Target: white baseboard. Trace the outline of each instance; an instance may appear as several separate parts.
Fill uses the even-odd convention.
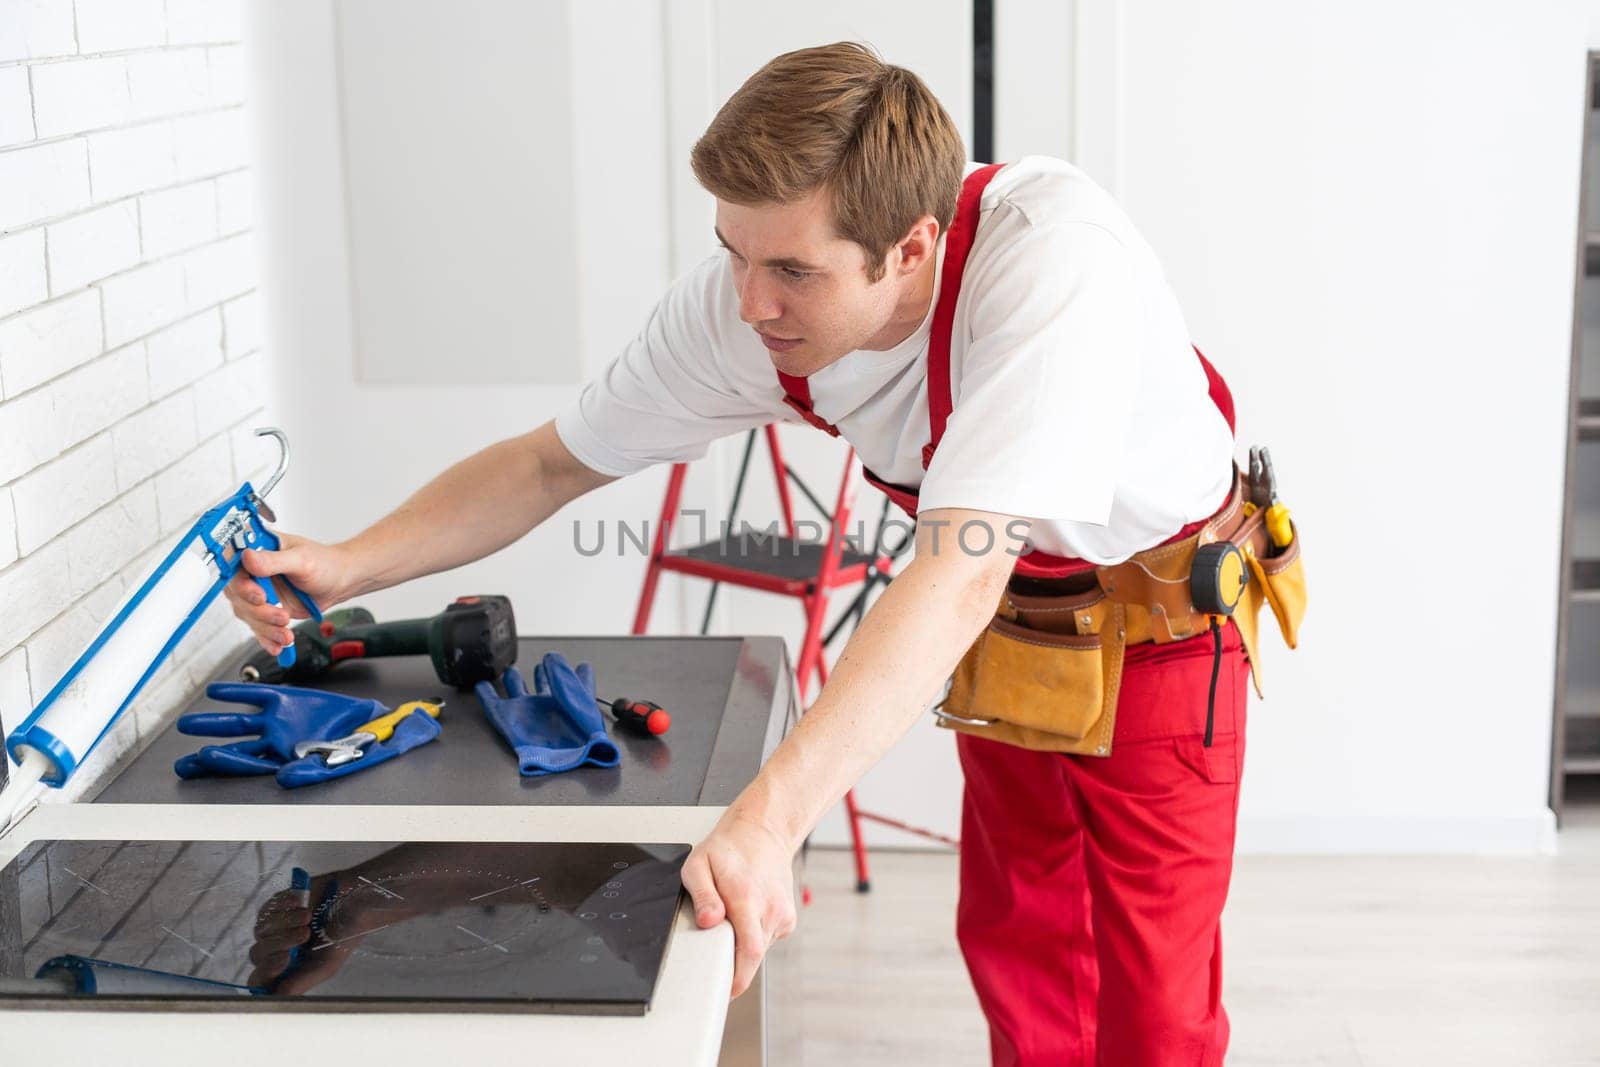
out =
[[[1443,854],[1528,855],[1551,854],[1556,851],[1556,823],[1553,811],[1545,808],[1516,815],[1324,815],[1248,816],[1240,818],[1237,846],[1238,854],[1322,854],[1329,855],[1376,854]]]

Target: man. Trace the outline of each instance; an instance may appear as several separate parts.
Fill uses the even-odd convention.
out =
[[[991,1030],[995,1063],[1220,1064],[1229,1034],[1220,1002],[1219,921],[1229,878],[1244,725],[1246,664],[1235,626],[1134,648],[1133,606],[1112,605],[1115,625],[1055,642],[1074,656],[1088,649],[1092,704],[1051,689],[1030,705],[1086,714],[1104,736],[1082,755],[1052,722],[1032,734],[970,711],[985,688],[1018,680],[974,654],[1000,603],[1081,593],[1083,577],[1191,536],[1236,496],[1227,390],[1192,349],[1182,315],[1152,252],[1110,198],[1070,164],[1034,157],[998,169],[969,166],[952,120],[917,77],[850,43],[780,55],[727,102],[693,152],[695,175],[715,197],[720,252],[670,288],[634,343],[555,421],[461,461],[357,538],[331,546],[286,534],[280,553],[246,553],[251,574],[288,576],[325,606],[479,558],[514,541],[579,494],[654,464],[698,457],[712,439],[779,419],[808,421],[850,441],[877,482],[918,516],[916,552],[854,632],[814,705],[687,862],[682,875],[702,927],[729,920],[737,937],[734,995],[744,991],[769,946],[793,930],[792,859],[811,828],[922,714],[970,648],[977,673],[973,700],[945,704],[966,772],[959,937]],[[242,577],[228,589],[236,610],[270,651],[289,643],[289,615]],[[1053,641],[1008,613],[1020,653]],[[1025,531],[1030,552],[1019,565],[1015,536]]]

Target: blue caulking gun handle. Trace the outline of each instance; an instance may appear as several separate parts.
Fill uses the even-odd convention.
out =
[[[267,426],[256,433],[276,437],[283,451],[278,468],[258,493],[249,481],[204,514],[124,599],[90,644],[24,720],[5,736],[6,751],[20,764],[16,772],[0,791],[0,833],[32,797],[35,784],[61,787],[106,734],[242,565],[242,551],[253,548],[277,549],[281,541],[264,523],[277,520],[264,499],[288,467],[287,439],[281,430]],[[196,596],[191,605],[151,596],[180,564],[184,568],[183,588]],[[313,618],[321,622],[323,614],[312,599],[290,582],[285,583]],[[97,658],[108,643],[120,636],[126,638],[115,657],[97,664]],[[292,644],[279,656],[286,666],[295,662]],[[279,603],[271,582],[261,581],[269,601]],[[133,674],[146,651],[150,658],[136,678]],[[203,554],[203,576],[190,566]],[[124,634],[123,627],[132,620],[140,632]],[[82,698],[91,691],[92,706]],[[164,641],[158,631],[170,629]],[[199,587],[202,578],[207,584],[203,594]]]
[[[277,551],[281,544],[280,538],[266,526],[258,506],[260,498],[248,481],[236,494],[200,521],[205,530],[216,530],[219,521],[211,519],[213,515],[236,520],[240,528],[232,543],[235,550],[231,557],[207,537],[219,570],[226,583],[242,566],[242,552],[246,549]],[[280,577],[314,620],[321,621],[323,616],[315,601],[285,576]],[[280,601],[272,578],[252,577],[263,590],[267,603],[277,605]],[[293,666],[296,658],[295,647],[292,642],[279,653],[278,662],[281,667]]]
[[[320,622],[324,616],[312,598],[285,576],[280,577],[313,619]],[[261,526],[260,547],[269,551],[279,551],[281,541],[277,536]],[[255,581],[262,587],[269,604],[279,604],[273,579],[256,577]],[[292,666],[296,659],[296,647],[292,642],[281,651],[278,657],[279,666],[286,668]]]

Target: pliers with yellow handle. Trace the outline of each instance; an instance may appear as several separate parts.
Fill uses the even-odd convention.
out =
[[[1273,545],[1280,550],[1289,546],[1294,537],[1289,508],[1278,501],[1275,473],[1269,451],[1266,446],[1251,446],[1249,453],[1250,475],[1250,501],[1245,504],[1246,515],[1259,508],[1265,511],[1264,522]]]
[[[335,740],[304,742],[295,746],[295,760],[285,765],[276,774],[277,783],[286,788],[293,788],[347,775],[387,761],[437,738],[441,729],[437,720],[445,705],[442,699],[412,701],[367,723],[349,735]]]

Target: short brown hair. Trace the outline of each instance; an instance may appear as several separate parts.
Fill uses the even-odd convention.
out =
[[[851,41],[780,54],[751,76],[724,105],[691,152],[691,164],[698,181],[716,197],[736,204],[791,203],[824,186],[831,191],[837,233],[866,250],[868,279],[875,281],[884,273],[886,254],[923,215],[932,215],[944,231],[951,224],[967,157],[954,122],[922,80],[908,70],[882,62],[869,48]]]

